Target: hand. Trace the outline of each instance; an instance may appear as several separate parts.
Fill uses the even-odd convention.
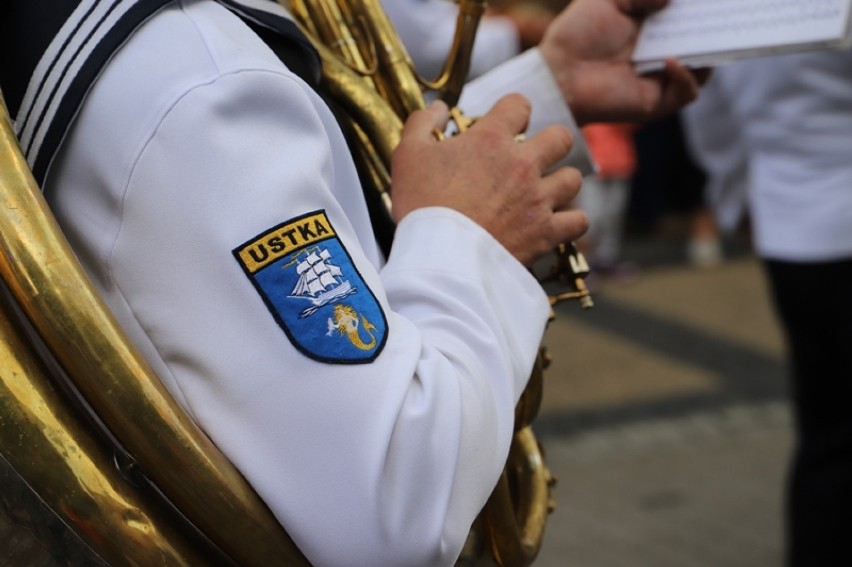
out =
[[[699,85],[708,77],[707,69],[694,72],[672,60],[667,61],[664,71],[643,76],[637,75],[632,66],[631,57],[643,18],[664,6],[668,0],[573,0],[569,6],[558,15],[547,31],[539,47],[577,121],[581,124],[599,121],[631,121],[651,119],[671,113],[694,99],[698,93]]]
[[[393,217],[398,223],[410,212],[422,207],[439,206],[452,208],[467,216],[487,230],[524,265],[530,266],[559,243],[576,239],[586,231],[588,223],[585,213],[570,207],[580,188],[581,174],[576,169],[566,167],[543,173],[570,152],[572,141],[569,131],[561,126],[548,127],[520,143],[514,138],[526,128],[531,108],[528,100],[519,95],[509,95],[499,100],[492,109],[464,133],[441,141],[437,140],[433,132],[446,129],[449,113],[445,103],[435,102],[424,110],[413,113],[406,122],[392,165]]]
[[[487,17],[501,17],[509,19],[515,27],[517,31],[520,47],[522,51],[538,45],[543,37],[546,30],[554,18],[554,14],[535,2],[517,2],[504,7],[489,8]]]

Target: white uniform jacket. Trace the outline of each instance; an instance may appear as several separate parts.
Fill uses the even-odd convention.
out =
[[[212,0],[179,0],[159,12],[133,34],[94,83],[46,178],[45,192],[69,240],[120,322],[176,398],[249,480],[311,562],[317,565],[450,565],[458,555],[469,528],[504,466],[513,426],[513,408],[529,376],[549,312],[546,297],[533,277],[489,234],[461,214],[442,208],[418,210],[399,224],[392,254],[385,262],[378,249],[350,155],[331,113],[314,91],[288,70],[239,18]],[[554,86],[530,63],[520,82],[543,76],[552,86],[529,85],[532,94]],[[496,98],[473,89],[476,105]]]

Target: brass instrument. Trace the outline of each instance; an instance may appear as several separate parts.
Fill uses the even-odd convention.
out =
[[[93,556],[110,565],[308,565],[306,560],[247,482],[175,403],[117,325],[79,265],[45,203],[16,142],[5,106],[0,105],[0,364],[0,472],[8,465]],[[416,78],[406,52],[376,0],[291,0],[288,5],[322,54],[325,88],[351,118],[362,175],[371,182],[379,199],[389,205],[389,165],[405,116],[423,105],[422,88],[436,89],[453,105],[460,92],[483,0],[462,0],[453,54],[440,78],[430,83]],[[473,562],[490,555],[501,566],[527,566],[537,555],[551,503],[552,478],[530,426],[539,407],[546,356],[543,351],[516,411],[516,432],[506,469],[472,531],[461,561]],[[569,298],[590,299],[582,281],[582,260],[567,244],[548,278],[567,282],[571,290],[552,297],[552,303]],[[564,266],[581,268],[565,276]]]
[[[236,470],[174,402],[121,331],[75,259],[42,196],[19,149],[4,105],[0,105],[0,274],[0,397],[0,456],[34,490],[49,509],[104,561],[112,565],[270,565],[270,557],[293,566],[307,562],[263,503]]]
[[[352,147],[364,183],[367,200],[378,197],[390,217],[390,157],[399,140],[402,123],[410,113],[425,106],[423,89],[435,90],[452,109],[451,114],[458,132],[463,132],[473,122],[455,108],[467,73],[477,27],[486,5],[486,0],[457,0],[459,11],[455,35],[448,59],[439,77],[431,82],[417,75],[410,58],[378,0],[278,0],[288,7],[320,53],[323,67],[322,87],[348,118],[344,125],[356,140]],[[523,567],[532,563],[539,551],[547,518],[554,506],[550,491],[555,481],[544,461],[542,451],[531,426],[540,406],[543,384],[541,379],[549,358],[542,348],[527,387],[516,408],[515,433],[504,472],[472,530],[459,564],[477,564],[485,555],[502,567]],[[592,307],[592,298],[583,281],[590,268],[572,243],[564,243],[554,251],[555,262],[542,283],[557,283],[568,287],[550,295],[551,306],[565,300],[578,299],[583,308]],[[391,242],[384,242],[383,247],[388,250]]]

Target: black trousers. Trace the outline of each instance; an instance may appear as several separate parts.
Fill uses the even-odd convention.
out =
[[[852,259],[837,262],[817,263],[795,263],[767,261],[766,265],[776,307],[787,337],[790,358],[796,445],[791,464],[787,497],[787,554],[789,567],[816,567],[852,564]]]

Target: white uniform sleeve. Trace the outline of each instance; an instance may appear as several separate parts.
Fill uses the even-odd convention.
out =
[[[590,156],[586,142],[551,73],[539,50],[533,48],[496,67],[490,71],[465,85],[459,105],[467,115],[474,116],[484,113],[502,96],[509,93],[520,93],[532,102],[532,112],[528,132],[533,133],[550,124],[561,124],[570,130],[574,139],[574,145],[570,154],[560,165],[568,165],[578,168],[584,176],[593,173],[595,168]]]
[[[54,206],[68,234],[119,320],[172,392],[253,485],[312,563],[319,565],[451,565],[503,467],[512,433],[513,408],[529,375],[549,311],[546,297],[533,277],[486,232],[459,213],[437,207],[412,213],[401,225],[388,263],[380,267],[355,175],[333,118],[314,93],[284,70],[217,64],[168,99],[151,84],[153,75],[179,84],[189,72],[167,58],[176,46],[144,39],[157,27],[151,24],[126,46],[95,85],[55,168]],[[387,342],[376,359],[366,364],[336,364],[312,359],[293,344],[231,252],[237,247],[274,226],[313,211],[323,211],[387,318]],[[182,60],[196,47],[192,30],[175,24]],[[133,73],[153,60],[161,67],[136,80]],[[314,339],[324,339],[324,323]]]

